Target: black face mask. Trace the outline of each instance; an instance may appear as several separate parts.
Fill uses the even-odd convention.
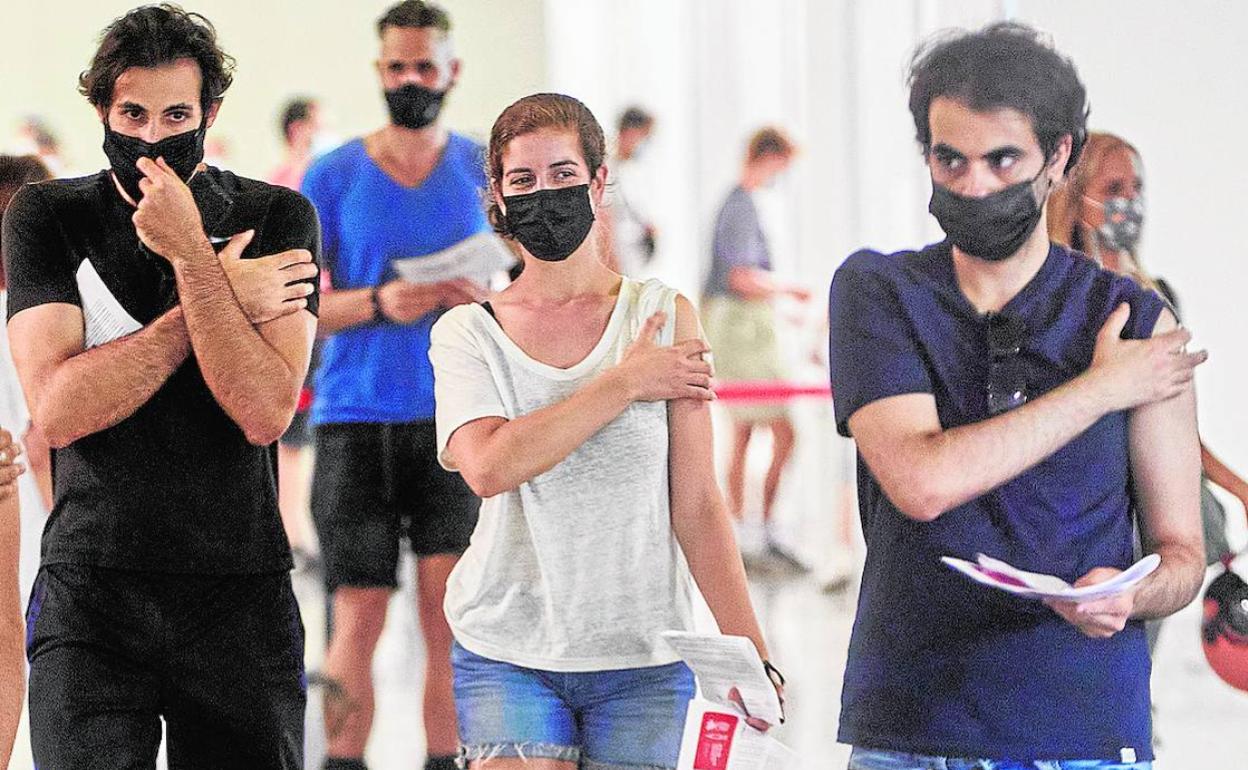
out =
[[[413,83],[408,83],[398,88],[384,92],[392,123],[408,129],[418,129],[426,127],[438,118],[446,93],[432,90]]]
[[[967,254],[988,261],[1001,261],[1016,253],[1034,231],[1041,217],[1042,207],[1038,202],[1034,186],[1044,173],[1043,169],[1035,178],[1011,186],[986,196],[977,198],[958,195],[934,182],[929,210],[954,245]]]
[[[138,159],[144,157],[154,160],[160,156],[184,182],[188,181],[204,156],[204,139],[206,132],[206,124],[202,122],[199,128],[171,136],[154,143],[115,132],[105,123],[105,135],[103,149],[110,163],[114,175],[122,187],[137,203],[143,194],[138,182],[144,177],[137,167]]]
[[[519,241],[530,254],[543,261],[554,262],[565,260],[582,244],[590,232],[595,218],[590,201],[589,184],[575,186],[540,190],[536,192],[503,197],[506,206],[505,221],[507,233]]]

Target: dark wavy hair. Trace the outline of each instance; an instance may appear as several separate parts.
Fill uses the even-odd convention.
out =
[[[164,3],[139,7],[116,19],[105,28],[89,67],[79,75],[79,90],[92,105],[106,109],[111,105],[116,79],[130,67],[156,67],[186,58],[193,59],[198,64],[202,78],[201,107],[206,111],[212,103],[220,100],[232,82],[235,62],[219,45],[215,28],[205,16],[185,11],[175,4]]]
[[[606,142],[601,126],[590,110],[581,102],[573,97],[554,93],[540,93],[525,97],[508,106],[497,119],[492,128],[486,156],[486,173],[492,189],[500,189],[503,175],[503,154],[510,142],[517,137],[548,128],[564,129],[577,135],[587,170],[591,177],[603,166],[606,153]],[[503,213],[490,195],[486,203],[488,219],[495,231],[505,237],[510,237]]]
[[[1028,116],[1045,157],[1051,159],[1064,135],[1072,136],[1071,154],[1064,171],[1068,173],[1077,163],[1087,136],[1088,101],[1086,91],[1071,60],[1056,50],[1047,37],[1031,27],[1015,22],[999,22],[974,32],[959,30],[938,35],[920,46],[912,58],[908,82],[910,89],[909,107],[914,120],[918,141],[925,154],[930,150],[931,136],[929,117],[931,103],[938,97],[952,98],[977,112],[1009,107]]]

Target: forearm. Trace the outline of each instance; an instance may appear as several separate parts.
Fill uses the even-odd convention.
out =
[[[222,408],[255,445],[264,445],[276,439],[289,423],[297,402],[296,374],[291,366],[251,323],[238,303],[217,257],[205,239],[201,247],[174,262],[180,296],[191,345],[205,382]]]
[[[1233,495],[1245,504],[1246,513],[1248,513],[1248,483],[1220,460],[1201,442],[1201,455],[1202,469],[1210,481]]]
[[[1157,619],[1171,615],[1189,604],[1198,594],[1204,579],[1205,569],[1204,555],[1201,550],[1186,544],[1168,544],[1159,546],[1153,551],[1162,557],[1161,564],[1155,572],[1142,582],[1135,595],[1132,617],[1139,619]]]
[[[608,371],[563,401],[508,421],[492,432],[480,447],[474,448],[470,457],[456,458],[465,478],[480,496],[488,497],[513,489],[556,466],[626,409],[632,400],[629,390],[614,372]]]
[[[706,601],[722,633],[747,637],[754,643],[762,658],[767,659],[769,654],[749,596],[746,575],[725,506],[716,488],[706,492],[701,501],[684,502],[673,496],[672,526],[695,581]]]
[[[329,336],[348,328],[373,322],[375,320],[373,303],[370,298],[373,288],[367,288],[326,291],[321,297],[318,315],[318,335]]]
[[[739,267],[731,269],[728,279],[728,287],[738,298],[749,300],[768,300],[782,291],[767,272],[754,268]]]
[[[190,342],[180,307],[175,307],[138,332],[77,354],[59,364],[48,378],[36,403],[32,405],[32,421],[51,447],[61,448],[83,437],[111,427],[126,419],[151,398],[189,355]]]
[[[3,578],[0,582],[0,768],[7,767],[10,754],[20,719],[25,685],[25,661],[24,650],[25,630],[18,585],[18,563],[20,534],[17,495],[0,502],[0,574]]]
[[[890,482],[884,487],[906,513],[920,520],[932,520],[947,511],[974,499],[1015,478],[1044,460],[1086,430],[1107,413],[1085,377],[1080,377],[1019,408],[987,420],[937,432],[906,445],[903,452],[884,463],[890,470]]]

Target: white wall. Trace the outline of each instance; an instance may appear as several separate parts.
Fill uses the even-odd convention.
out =
[[[304,93],[320,99],[335,129],[343,138],[357,135],[385,123],[385,108],[372,64],[378,54],[375,22],[393,0],[199,0],[187,0],[183,7],[205,14],[216,25],[224,48],[238,60],[235,80],[211,134],[229,141],[233,169],[248,175],[263,176],[279,157],[278,114],[285,99]],[[86,173],[104,166],[101,128],[93,110],[76,91],[77,74],[87,66],[101,30],[113,19],[140,3],[135,0],[71,0],[62,3],[6,2],[0,18],[7,35],[0,59],[0,150],[5,148],[21,117],[32,112],[46,117],[63,141],[71,166]],[[449,126],[485,136],[495,116],[513,99],[539,89],[545,77],[542,0],[443,0],[453,20],[456,49],[465,63],[460,85],[448,100],[446,118]]]

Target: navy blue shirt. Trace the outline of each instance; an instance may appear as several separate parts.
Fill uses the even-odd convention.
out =
[[[391,260],[431,255],[479,233],[490,231],[481,195],[486,186],[482,147],[467,137],[452,132],[438,164],[418,187],[406,187],[389,177],[367,153],[362,139],[349,142],[315,161],[302,180],[302,191],[315,204],[322,230],[324,262],[334,289],[349,289],[381,285],[396,276]],[[370,323],[347,328],[326,339],[315,378],[311,419],[314,424],[349,422],[392,423],[432,420],[434,416],[433,370],[428,358],[430,329],[442,313],[434,311],[410,324]]]
[[[1089,639],[1039,602],[1018,598],[971,582],[939,562],[944,554],[971,560],[980,552],[1027,570],[1054,574],[1071,582],[1098,566],[1125,568],[1134,561],[1126,411],[1105,416],[1053,455],[1009,482],[926,523],[907,518],[891,502],[859,455],[859,503],[868,551],[843,687],[839,741],[866,747],[936,755],[1024,760],[1047,759],[1151,759],[1150,664],[1142,622],[1135,621],[1108,640]],[[835,273],[830,296],[830,362],[838,431],[848,436],[848,418],[867,403],[899,394],[928,393],[934,397],[941,425],[947,429],[987,419],[988,348],[985,316],[976,311],[958,288],[948,242],[890,256],[867,251],[854,254]],[[1125,300],[1133,308],[1124,337],[1149,337],[1164,303],[1129,279],[1102,269],[1085,256],[1054,244],[1038,274],[1001,310],[1021,317],[1027,326],[1020,353],[1032,401],[1089,368],[1097,333],[1112,310]]]

